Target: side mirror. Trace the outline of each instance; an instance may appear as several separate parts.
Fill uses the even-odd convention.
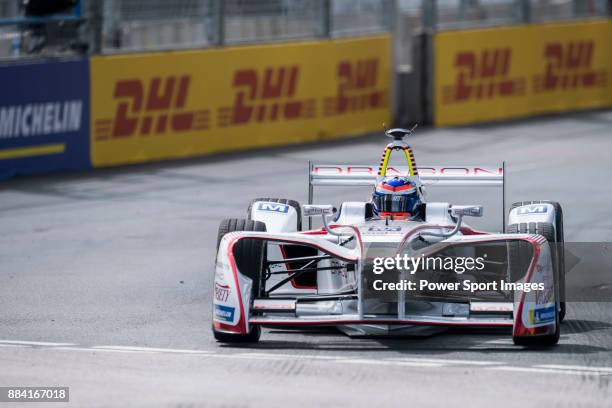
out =
[[[452,206],[450,210],[452,216],[457,217],[457,222],[453,230],[447,233],[423,232],[422,235],[434,236],[435,237],[448,238],[454,235],[461,230],[462,221],[464,216],[482,217],[483,213],[483,206],[472,205],[474,206]]]
[[[326,215],[333,215],[337,211],[336,208],[331,205],[303,205],[302,208],[303,215],[309,217],[309,216]]]
[[[451,206],[451,214],[454,216],[460,216],[483,217],[483,206],[478,205],[464,206]]]

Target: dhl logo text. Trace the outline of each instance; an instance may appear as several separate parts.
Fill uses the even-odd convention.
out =
[[[115,84],[113,97],[117,102],[114,118],[95,120],[95,140],[101,140],[133,137],[137,135],[144,136],[155,134],[162,134],[168,131],[179,132],[185,132],[209,128],[209,110],[185,111],[191,79],[187,74],[182,76],[155,77],[147,82],[136,79],[118,80]]]
[[[350,61],[341,61],[337,67],[337,78],[339,82],[336,96],[325,98],[324,103],[324,113],[326,116],[337,115],[352,112],[357,112],[365,110],[382,108],[387,106],[387,89],[381,90],[377,89],[378,71],[379,60],[375,59],[365,59],[352,62]]]
[[[232,86],[235,90],[235,94],[233,106],[218,108],[218,125],[222,127],[245,124],[253,122],[273,122],[281,120],[301,119],[314,117],[316,105],[314,99],[296,99],[296,92],[298,88],[300,69],[297,65],[292,66],[268,67],[259,72],[255,69],[247,69],[236,71],[233,78]]]
[[[476,99],[487,99],[520,95],[525,94],[525,78],[511,78],[509,74],[512,60],[512,50],[509,48],[486,49],[478,53],[470,51],[461,52],[456,55],[454,66],[457,72],[455,84],[443,86],[443,103],[458,103]]]
[[[545,46],[543,55],[546,60],[546,66],[544,74],[539,74],[534,76],[534,92],[540,92],[584,88],[593,88],[606,86],[606,71],[596,71],[592,67],[595,44],[593,40],[582,41],[565,43],[550,43]]]

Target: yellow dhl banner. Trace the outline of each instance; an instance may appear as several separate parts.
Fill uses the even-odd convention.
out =
[[[91,61],[91,157],[94,167],[189,156],[230,150],[318,140],[357,134],[379,129],[390,120],[389,99],[390,67],[390,37],[382,36],[353,39],[149,54],[93,57]]]
[[[612,20],[597,21],[547,24],[474,30],[441,32],[435,35],[434,46],[435,69],[434,84],[435,101],[434,122],[439,126],[456,125],[521,117],[542,113],[612,106]]]

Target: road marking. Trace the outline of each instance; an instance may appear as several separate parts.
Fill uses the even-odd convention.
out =
[[[32,347],[30,345],[12,344],[0,344],[0,347],[5,348],[28,348]]]
[[[85,348],[82,350],[86,350],[94,352],[98,352],[117,353],[127,353],[152,354],[160,354],[162,353],[151,351],[142,351],[126,350],[122,349],[104,348]]]
[[[510,345],[514,346],[512,339],[505,339],[501,338],[503,339],[498,339],[486,341],[485,340],[484,344],[501,345]]]
[[[398,357],[374,359],[353,358],[349,356],[335,355],[330,356],[295,354],[256,352],[233,352],[185,349],[127,346],[80,346],[74,343],[6,340],[0,340],[0,348],[32,348],[36,346],[45,347],[51,350],[144,354],[175,354],[197,356],[208,358],[275,361],[288,359],[310,361],[314,360],[329,361],[340,364],[350,364],[419,367],[427,368],[458,367],[462,365],[479,366],[485,369],[502,371],[589,376],[605,376],[612,375],[612,367],[602,367],[571,365],[560,365],[548,364],[528,366],[512,366],[503,361],[466,360],[411,357]]]
[[[158,351],[151,351],[141,350],[139,351],[126,349],[116,348],[110,348],[88,347],[77,347],[79,346],[73,347],[68,346],[66,347],[55,347],[51,350],[68,351],[77,351],[94,353],[97,352],[120,353],[130,353],[135,354],[133,353],[144,354],[163,354]]]
[[[260,358],[271,358],[276,359],[280,358],[284,359],[286,358],[299,359],[322,360],[337,360],[342,359],[347,357],[337,356],[313,356],[307,355],[291,354],[293,355],[279,353],[278,354],[256,352],[254,353],[243,353],[221,354],[217,354],[223,356],[229,356],[241,358],[250,358],[253,356],[257,356]]]
[[[595,376],[608,375],[608,373],[597,372],[593,371],[585,371],[569,370],[564,368],[564,366],[558,366],[563,368],[558,369],[546,368],[539,368],[535,366],[526,366],[522,367],[518,366],[497,366],[493,367],[486,367],[486,369],[498,370],[503,371],[525,372],[534,373],[542,373],[557,374],[587,376]]]
[[[70,351],[79,351],[92,352],[99,351],[94,349],[86,347],[81,347],[77,346],[73,347],[69,346],[64,346],[66,347],[55,347],[51,350]]]
[[[345,359],[343,360],[337,360],[338,363],[347,364],[374,365],[384,365],[401,366],[418,367],[437,368],[445,366],[441,363],[422,362],[414,361],[388,360],[378,360],[356,359]]]
[[[535,365],[534,367],[544,368],[551,369],[574,370],[585,371],[592,371],[599,372],[612,373],[612,368],[606,367],[583,366],[571,365],[566,366],[564,365]]]
[[[505,364],[502,362],[487,361],[473,360],[465,360],[443,359],[421,358],[396,358],[392,359],[385,359],[385,361],[415,361],[426,362],[437,363],[445,365],[474,365],[483,366]]]
[[[198,350],[182,349],[160,348],[143,347],[129,346],[95,346],[90,348],[92,349],[99,350],[118,351],[148,352],[167,353],[192,354],[211,354],[211,351]]]
[[[144,354],[159,353],[166,353],[196,355],[227,359],[260,360],[285,360],[289,359],[300,360],[308,360],[333,361],[338,363],[357,364],[365,364],[418,367],[440,367],[453,364],[482,365],[500,364],[495,362],[485,361],[453,360],[442,359],[396,358],[376,360],[358,359],[348,358],[344,356],[318,356],[298,355],[263,353],[259,352],[249,353],[215,353],[203,350],[158,348],[130,346],[108,346],[74,347],[65,346],[54,348],[58,350],[91,351],[126,353],[140,353]]]
[[[73,346],[77,345],[73,343],[63,343],[47,342],[31,341],[27,341],[5,340],[0,340],[0,344],[19,344],[33,346]]]

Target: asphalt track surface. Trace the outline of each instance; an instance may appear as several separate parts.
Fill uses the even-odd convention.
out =
[[[608,303],[571,303],[558,347],[529,351],[513,345],[508,332],[450,332],[429,337],[395,339],[349,338],[330,329],[301,332],[265,330],[259,345],[244,349],[216,344],[210,330],[211,289],[217,225],[222,217],[243,217],[249,200],[257,196],[277,196],[306,201],[306,160],[326,162],[377,163],[386,138],[378,135],[338,142],[233,154],[184,161],[12,180],[0,185],[0,386],[70,386],[71,403],[38,404],[56,407],[139,406],[185,407],[390,406],[431,406],[450,405],[477,407],[536,406],[609,407],[612,400],[612,306]],[[508,202],[525,199],[554,199],[564,204],[566,241],[611,241],[612,112],[594,112],[484,126],[420,131],[411,141],[419,164],[486,164],[508,161]],[[353,194],[366,198],[369,190],[322,191],[317,202],[338,201]],[[501,223],[495,195],[484,199],[492,228]],[[457,204],[481,203],[477,195],[463,191],[450,198]]]

